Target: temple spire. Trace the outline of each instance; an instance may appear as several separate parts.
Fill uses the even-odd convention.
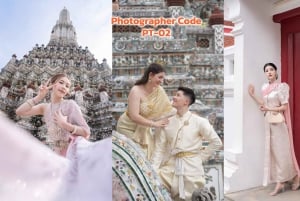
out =
[[[50,40],[51,41],[47,44],[50,45],[71,46],[78,46],[76,36],[76,32],[71,20],[70,19],[70,15],[68,10],[64,7],[62,11],[60,13],[59,18],[52,30]]]

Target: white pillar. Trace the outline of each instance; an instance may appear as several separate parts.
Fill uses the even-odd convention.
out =
[[[215,24],[217,25],[212,25],[213,30],[214,28],[214,33],[215,49],[215,53],[218,54],[223,54],[224,40],[224,36],[223,29],[224,31],[224,26],[219,24]]]

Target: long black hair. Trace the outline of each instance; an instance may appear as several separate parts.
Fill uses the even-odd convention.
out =
[[[165,72],[165,70],[162,65],[161,65],[157,63],[153,63],[148,66],[148,67],[145,71],[141,79],[137,80],[135,84],[136,85],[142,85],[147,83],[149,79],[149,75],[150,73],[157,74],[163,72]]]
[[[273,63],[266,63],[263,68],[264,72],[265,72],[266,67],[269,66],[273,67],[276,72],[277,70],[277,68],[275,64]]]

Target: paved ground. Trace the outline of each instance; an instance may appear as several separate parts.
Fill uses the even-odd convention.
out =
[[[269,185],[271,186],[252,189],[247,190],[228,194],[225,195],[225,201],[300,201],[300,189],[296,190],[298,191],[293,191],[289,188],[287,188],[284,192],[279,194],[275,196],[270,196],[269,193],[273,191],[274,185]]]

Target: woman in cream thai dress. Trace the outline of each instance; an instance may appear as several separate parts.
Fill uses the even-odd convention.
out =
[[[300,174],[298,164],[296,160],[293,145],[292,131],[291,127],[288,101],[289,97],[289,86],[285,83],[280,83],[276,82],[277,76],[277,67],[272,63],[267,63],[264,67],[265,74],[269,82],[263,85],[262,88],[263,99],[256,97],[255,94],[253,85],[250,85],[248,89],[250,95],[257,103],[260,107],[260,111],[264,112],[265,120],[265,130],[266,138],[265,153],[264,176],[263,184],[266,185],[272,182],[276,182],[275,190],[269,194],[273,196],[285,190],[285,183],[293,179],[292,190],[298,190],[300,180],[299,178]],[[284,121],[281,123],[270,123],[267,117],[271,112],[275,114],[280,113],[284,114]]]
[[[145,71],[143,77],[135,83],[130,92],[128,98],[128,108],[126,112],[122,114],[118,121],[117,126],[117,132],[121,133],[140,145],[145,152],[149,160],[153,151],[154,141],[154,137],[151,128],[160,128],[165,127],[168,123],[167,118],[162,118],[172,113],[172,107],[169,99],[163,88],[160,86],[163,82],[165,76],[165,72],[162,66],[156,63],[152,63]]]

